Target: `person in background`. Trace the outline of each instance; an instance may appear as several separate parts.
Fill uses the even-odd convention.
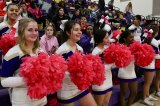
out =
[[[124,14],[125,12],[125,17],[127,20],[128,24],[130,24],[132,19],[134,18],[132,17],[134,13],[133,12],[132,8],[132,4],[133,3],[129,2],[125,9]]]
[[[98,2],[98,6],[100,10],[100,12],[104,12],[105,10],[105,0],[99,0]]]
[[[55,35],[56,35],[56,31],[54,26],[52,25],[48,25],[45,30],[45,34],[41,37],[40,44],[40,46],[44,52],[45,52],[49,55],[54,54],[52,53],[56,53],[55,52],[59,46],[57,39]]]
[[[60,31],[60,27],[62,19],[63,20],[68,20],[71,18],[64,13],[64,9],[61,7],[59,8],[58,9],[56,14],[52,19],[52,23],[56,24],[55,25],[56,31]]]
[[[88,54],[86,53],[91,53],[93,48],[93,26],[89,25],[84,32],[81,37],[80,42],[79,42],[81,47],[83,48],[84,52],[84,53]]]
[[[80,21],[81,15],[80,10],[78,8],[75,12],[75,14],[73,14],[72,20],[74,20],[78,22]]]
[[[87,20],[86,16],[82,15],[81,18],[80,23],[82,34],[83,32],[88,26]]]
[[[140,42],[138,43],[142,43],[141,37],[142,33],[142,29],[140,25],[141,21],[141,16],[140,15],[136,15],[134,19],[133,23],[129,28],[129,30],[133,28],[134,36],[134,40]]]
[[[51,6],[48,11],[47,17],[49,22],[51,22],[54,15],[55,17],[57,9],[58,8],[54,0],[53,2],[52,0],[51,5]]]
[[[25,2],[21,2],[20,6],[22,10],[21,15],[21,17],[26,17],[34,19],[36,18],[33,14],[28,11],[26,6]]]

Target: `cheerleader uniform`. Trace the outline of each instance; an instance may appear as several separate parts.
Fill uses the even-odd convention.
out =
[[[155,68],[155,61],[156,59],[160,59],[160,55],[158,53],[159,49],[158,45],[159,47],[159,43],[158,42],[154,37],[151,42],[151,44],[153,48],[155,51],[155,55],[153,60],[149,65],[144,67],[140,67],[140,69],[146,72],[152,72],[156,71]]]
[[[67,71],[66,71],[64,80],[63,81],[61,91],[60,89],[57,93],[58,101],[61,103],[66,104],[74,102],[80,99],[89,93],[89,91],[85,90],[84,91],[80,91],[76,85],[71,81],[70,77],[70,73]],[[63,43],[61,46],[60,46],[56,52],[56,54],[60,54],[66,58],[66,59],[73,54],[73,51],[72,51],[70,46],[66,43],[68,42]],[[77,44],[76,44],[78,52],[79,51],[83,51],[83,49]]]
[[[118,77],[121,82],[130,82],[137,81],[136,73],[135,72],[135,68],[134,61],[135,60],[131,61],[129,65],[125,67],[121,68],[119,68]]]
[[[112,74],[111,69],[113,65],[114,64],[108,64],[104,63],[105,69],[105,76],[106,80],[104,80],[103,84],[99,86],[100,85],[92,85],[93,94],[98,95],[106,94],[107,92],[112,91],[113,84],[112,81]],[[105,51],[97,47],[95,47],[92,52],[93,55],[102,54],[102,52]]]
[[[20,65],[22,62],[21,60],[25,55],[20,48],[19,45],[16,45],[8,51],[4,58],[4,60],[2,65],[2,69],[0,73],[0,75],[2,78],[1,83],[3,87],[7,87],[11,88],[9,94],[10,92],[10,97],[12,105],[13,106],[44,106],[47,102],[46,96],[40,99],[31,99],[28,95],[27,93],[28,89],[24,81],[23,82],[23,78],[19,76],[19,69]],[[31,56],[37,55],[35,54],[31,54]],[[37,54],[38,52],[40,50],[37,50]]]
[[[134,25],[130,26],[132,27],[136,27],[136,30],[134,32],[134,40],[139,42],[139,43],[143,42],[141,40],[142,28],[140,27],[141,26],[137,27]]]
[[[4,22],[0,23],[0,36],[1,36],[6,33],[9,33],[11,30],[11,26],[6,22],[8,21],[2,21]]]

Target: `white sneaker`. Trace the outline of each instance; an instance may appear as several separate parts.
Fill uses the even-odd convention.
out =
[[[149,102],[149,98],[145,98],[143,102],[145,105],[150,106],[154,106],[154,102],[153,104],[150,100]]]
[[[160,97],[160,91],[155,94],[157,97]]]
[[[159,100],[151,95],[148,97],[148,100],[153,101]]]

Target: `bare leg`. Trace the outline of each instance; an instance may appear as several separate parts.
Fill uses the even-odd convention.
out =
[[[120,82],[120,104],[121,106],[125,106],[125,97],[127,93],[128,87],[128,83],[124,82]]]
[[[129,98],[127,104],[127,106],[131,106],[132,105],[137,94],[137,81],[133,81],[135,82],[132,82],[128,84],[129,86],[130,93]]]
[[[81,105],[82,106],[97,106],[97,105],[92,95],[90,93],[88,94],[79,100],[78,101]]]
[[[103,106],[108,106],[110,100],[111,94],[112,96],[112,91],[108,92],[107,92],[104,99],[103,104]]]
[[[105,94],[103,95],[95,95],[94,98],[98,106],[102,106],[103,105],[104,97],[105,99]]]
[[[70,104],[61,104],[61,106],[74,106],[74,104],[72,103],[68,103]]]
[[[143,100],[147,97],[149,96],[149,92],[150,86],[152,82],[154,76],[154,72],[144,72],[144,80],[143,93]]]
[[[158,69],[157,68],[156,73],[155,86],[156,94],[160,89],[160,69]]]

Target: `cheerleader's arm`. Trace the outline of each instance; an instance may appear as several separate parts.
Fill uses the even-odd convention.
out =
[[[6,78],[2,77],[1,80],[1,85],[4,87],[11,87],[9,88],[19,87],[26,86],[26,85],[22,77],[8,77]]]

